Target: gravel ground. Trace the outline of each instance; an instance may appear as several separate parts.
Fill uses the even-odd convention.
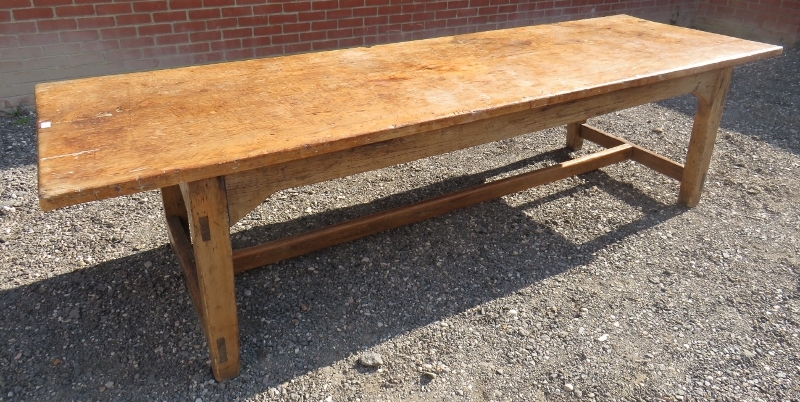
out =
[[[236,279],[242,350],[242,376],[222,384],[213,380],[201,331],[175,258],[168,247],[158,193],[152,192],[43,213],[36,202],[35,115],[21,114],[0,118],[0,400],[337,401],[432,400],[501,401],[566,400],[799,400],[800,396],[800,206],[800,82],[800,49],[788,50],[782,57],[737,68],[703,200],[694,210],[676,206],[678,183],[632,163],[621,164],[249,272]],[[251,244],[566,159],[563,127],[277,194],[235,226],[234,247]],[[692,97],[682,97],[593,119],[594,124],[682,161],[691,125]]]

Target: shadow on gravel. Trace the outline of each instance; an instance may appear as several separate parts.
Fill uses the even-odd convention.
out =
[[[240,377],[215,387],[226,389],[220,399],[231,399],[257,388],[263,391],[315,369],[327,370],[332,363],[426,325],[518,291],[546,278],[591,262],[594,252],[685,212],[681,206],[658,203],[630,185],[597,171],[581,176],[585,183],[547,194],[541,198],[515,208],[502,200],[494,200],[419,223],[247,272],[236,279],[243,364]],[[0,388],[29,400],[141,400],[187,392],[207,398],[198,384],[211,380],[204,339],[175,259],[167,245],[0,293],[0,338],[5,341],[4,362],[0,364]],[[609,232],[578,245],[557,232],[553,227],[570,222],[568,216],[561,222],[536,222],[524,210],[589,191],[594,187],[640,212],[640,219],[613,227]],[[350,208],[330,211],[284,224],[258,227],[239,233],[235,238],[255,237],[265,241],[266,232],[282,234],[307,228],[310,219],[316,222],[333,222],[484,181],[488,177],[558,156],[565,160],[566,152],[559,150],[488,172],[461,177]],[[480,318],[490,322],[496,319],[487,315]]]
[[[793,48],[785,49],[781,56],[736,67],[734,73],[721,123],[721,128],[737,132],[790,152],[800,156],[800,115],[797,111],[800,106],[800,80],[787,80],[786,77],[796,76],[800,70],[800,45]],[[688,95],[655,103],[660,106],[680,112],[693,118],[697,102],[693,96]]]

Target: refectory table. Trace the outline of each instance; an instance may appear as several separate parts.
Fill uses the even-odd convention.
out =
[[[691,208],[699,202],[734,65],[781,54],[779,47],[617,15],[600,18],[326,52],[37,84],[39,199],[44,210],[161,188],[170,241],[181,265],[208,344],[214,375],[220,381],[239,373],[239,339],[234,287],[234,273],[412,222],[545,183],[587,172],[630,159],[681,182],[677,201]],[[307,233],[244,249],[232,250],[229,227],[276,191],[358,173],[557,126],[567,125],[566,146],[577,151],[585,138],[607,149],[544,168]],[[688,93],[696,95],[698,104],[685,163],[679,163],[585,124],[587,118]]]

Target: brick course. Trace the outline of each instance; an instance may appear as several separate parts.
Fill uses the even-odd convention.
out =
[[[800,0],[699,0],[693,25],[698,28],[709,31],[732,35],[749,39],[769,42],[791,46],[800,41]]]
[[[39,82],[277,55],[384,43],[625,13],[657,21],[700,28],[791,45],[800,38],[800,0],[421,0],[28,0],[1,0],[0,5],[0,109],[12,108],[21,103],[31,106],[33,86]]]

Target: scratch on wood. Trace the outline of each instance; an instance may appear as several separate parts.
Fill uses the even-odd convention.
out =
[[[77,152],[73,153],[60,155],[49,157],[40,158],[40,161],[48,160],[57,159],[68,157],[76,157],[83,154],[93,153],[98,151],[101,149],[97,148],[99,149],[94,149]]]

